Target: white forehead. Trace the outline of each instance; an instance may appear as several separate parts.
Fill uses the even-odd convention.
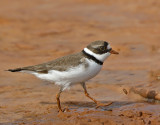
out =
[[[110,43],[109,45],[108,43],[107,49],[111,49]]]

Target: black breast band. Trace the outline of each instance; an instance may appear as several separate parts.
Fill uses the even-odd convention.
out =
[[[93,56],[87,53],[83,50],[82,51],[85,56],[87,56],[87,58],[91,59],[97,63],[97,64],[102,65],[103,65],[103,62],[99,60]]]

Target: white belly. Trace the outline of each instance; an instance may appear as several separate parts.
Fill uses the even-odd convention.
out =
[[[86,59],[86,61],[87,61],[89,65],[86,68],[84,64],[83,66],[82,64],[77,67],[73,67],[73,68],[67,71],[63,71],[51,70],[47,73],[49,74],[46,74],[32,73],[38,77],[38,78],[46,80],[53,82],[58,85],[64,86],[66,88],[70,86],[72,84],[77,83],[84,82],[92,78],[96,75],[98,74],[101,69],[102,65],[100,65],[91,60]]]

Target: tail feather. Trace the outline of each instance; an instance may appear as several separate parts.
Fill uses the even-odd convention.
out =
[[[7,71],[14,72],[18,72],[23,70],[21,68],[17,68],[15,69],[9,69],[5,71]]]

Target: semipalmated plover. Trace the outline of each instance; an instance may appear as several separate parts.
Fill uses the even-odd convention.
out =
[[[55,84],[60,86],[60,90],[56,96],[59,111],[63,111],[60,104],[60,96],[61,92],[70,87],[78,83],[82,85],[83,89],[84,89],[85,95],[95,102],[97,105],[101,105],[101,103],[92,98],[88,93],[86,88],[85,81],[86,81],[92,78],[97,75],[100,71],[105,60],[107,58],[112,54],[117,54],[119,53],[112,49],[109,43],[105,41],[99,40],[100,41],[95,41],[91,43],[85,48],[80,52],[62,57],[49,62],[36,65],[13,69],[8,69],[8,71],[15,72],[23,72],[32,74],[41,79],[49,81],[55,83]],[[109,103],[105,105],[109,105],[112,103]]]

